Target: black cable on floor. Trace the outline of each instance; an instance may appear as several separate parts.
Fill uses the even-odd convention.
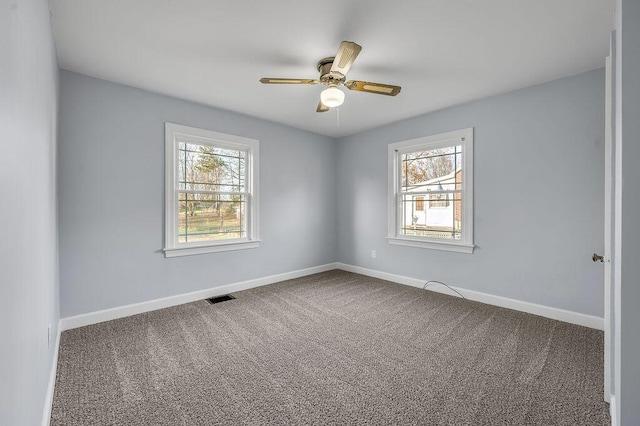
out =
[[[422,289],[426,289],[430,284],[437,283],[443,285],[448,288],[452,291],[459,295],[461,298],[466,299],[462,294],[448,285],[442,282],[435,280],[431,280],[427,282],[426,282]]]

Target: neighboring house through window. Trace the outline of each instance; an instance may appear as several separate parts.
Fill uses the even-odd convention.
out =
[[[389,144],[389,203],[388,239],[391,244],[395,244],[472,253],[473,249],[473,194],[472,187],[473,170],[473,128]]]
[[[258,247],[258,184],[257,180],[259,144],[257,140],[174,124],[165,123],[166,170],[165,212],[165,255],[169,257]]]
[[[449,207],[448,193],[442,192],[437,192],[437,193],[429,195],[429,208],[444,208]],[[439,191],[445,191],[439,180],[436,190]]]

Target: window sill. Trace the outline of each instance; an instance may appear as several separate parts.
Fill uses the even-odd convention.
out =
[[[164,248],[165,258],[193,255],[239,250],[257,248],[259,247],[259,240],[251,240],[253,241],[248,241],[218,244],[214,245],[181,247],[177,248]]]
[[[434,249],[438,250],[472,254],[475,246],[472,244],[428,240],[430,241],[405,238],[391,237],[387,237],[389,244],[421,248]]]

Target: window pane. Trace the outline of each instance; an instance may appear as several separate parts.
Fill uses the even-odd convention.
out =
[[[423,150],[406,153],[401,156],[402,188],[403,192],[412,189],[418,186],[435,189],[441,181],[455,178],[455,171],[461,170],[462,164],[462,145],[453,146],[429,150]]]
[[[446,192],[439,194],[441,199],[425,203],[421,197],[408,194],[404,194],[401,199],[402,209],[402,217],[400,233],[401,235],[453,240],[458,240],[461,238],[462,214],[462,193]]]
[[[178,211],[179,215],[178,226],[178,241],[182,243],[189,242],[245,238],[247,236],[246,229],[246,197],[240,194],[236,195],[178,193]]]
[[[462,193],[454,191],[462,191],[462,145],[454,145],[448,147],[426,150],[420,150],[406,153],[401,155],[402,173],[401,191],[403,194],[402,201],[401,235],[453,240],[461,239],[462,213]]]
[[[179,159],[178,170],[178,189],[219,191],[230,192],[244,192],[246,176],[246,151],[220,148],[190,143],[180,143],[178,154]]]

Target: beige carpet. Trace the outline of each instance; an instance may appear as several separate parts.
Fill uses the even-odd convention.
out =
[[[332,271],[234,294],[238,299],[213,305],[202,301],[64,332],[61,342],[51,425],[306,425],[311,424],[392,425],[609,425],[608,407],[602,400],[603,376],[603,333],[594,330],[341,271]]]

